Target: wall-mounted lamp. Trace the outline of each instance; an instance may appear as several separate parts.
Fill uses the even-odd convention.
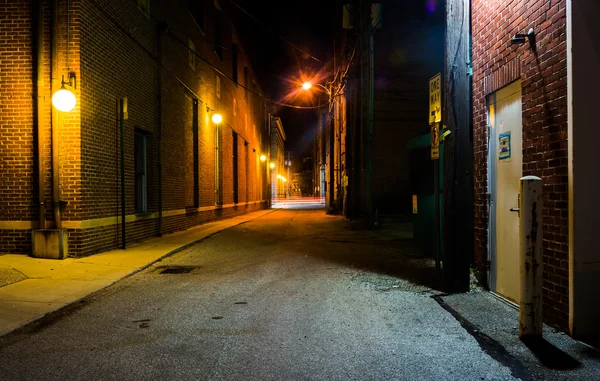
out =
[[[220,124],[223,120],[223,119],[221,115],[217,113],[215,113],[212,117],[212,119],[213,123],[218,124]]]
[[[60,111],[67,112],[71,111],[75,107],[76,103],[76,98],[72,91],[68,90],[65,86],[66,85],[76,90],[76,80],[75,73],[70,72],[68,81],[64,81],[64,75],[62,76],[61,83],[61,88],[53,94],[52,99],[52,103],[54,107]]]
[[[212,117],[211,120],[212,118],[213,123],[217,124],[217,125],[221,123],[223,120],[222,116],[218,113],[214,113]],[[217,111],[213,109],[211,109],[207,104],[206,109],[207,113],[209,113],[211,111]]]
[[[536,44],[535,37],[535,33],[533,28],[532,28],[525,34],[515,34],[511,39],[511,44],[515,45],[516,44],[522,44],[526,42],[526,40],[529,40],[530,45],[534,50]]]
[[[260,155],[260,161],[264,161],[262,162],[266,161],[266,157],[263,153],[263,155]]]
[[[271,169],[274,169],[275,167],[275,163],[271,162],[269,165]]]

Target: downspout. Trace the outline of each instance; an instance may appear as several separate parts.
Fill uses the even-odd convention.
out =
[[[55,223],[55,229],[62,229],[62,224],[60,206],[60,186],[59,143],[60,121],[59,111],[52,107],[52,134],[51,138],[52,150],[52,204]],[[58,64],[58,11],[57,0],[51,0],[51,56],[52,76],[51,80],[52,94],[56,92],[59,87],[57,83],[60,77],[60,72]]]
[[[44,97],[43,93],[44,83],[44,69],[43,65],[44,53],[44,48],[43,39],[44,35],[43,22],[43,0],[37,0],[35,12],[36,12],[36,70],[37,80],[36,85],[37,101],[36,105],[37,117],[37,129],[38,183],[38,229],[46,229],[45,208],[45,187],[44,148],[45,131],[44,120]]]
[[[268,134],[267,132],[268,140],[268,149],[269,147],[267,163],[265,167],[266,169],[267,189],[268,195],[267,193],[268,201],[268,208],[271,208],[272,204],[272,171],[270,167],[271,157],[272,146],[271,127],[271,120],[272,118],[270,113],[267,113],[267,126]]]
[[[568,159],[567,163],[568,171],[568,273],[568,301],[569,307],[568,322],[569,332],[571,336],[576,335],[576,327],[575,322],[576,318],[575,304],[576,302],[575,275],[575,228],[574,171],[574,156],[573,142],[574,138],[573,129],[573,56],[572,52],[573,46],[573,0],[567,0],[566,5],[567,55],[567,151]]]
[[[158,89],[157,96],[157,117],[158,121],[157,132],[157,163],[158,199],[158,236],[163,236],[163,203],[162,180],[162,162],[161,158],[162,138],[162,98],[161,91],[162,87],[161,78],[162,52],[162,35],[167,29],[166,24],[159,24],[157,34],[157,85]]]

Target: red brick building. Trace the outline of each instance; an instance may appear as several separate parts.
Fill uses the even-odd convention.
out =
[[[267,205],[266,168],[258,157],[269,150],[265,107],[260,89],[225,7],[217,1],[73,0],[4,1],[0,2],[1,107],[0,130],[0,253],[28,253],[32,251],[32,230],[62,228],[67,233],[69,254],[79,256],[122,246],[122,224],[121,174],[124,174],[124,202],[126,243],[135,242],[221,218],[262,208]],[[50,103],[51,95],[60,88],[63,75],[78,102],[71,112],[58,112]],[[119,104],[125,97],[127,108],[121,130]],[[217,125],[211,119],[217,112],[224,120]],[[124,169],[121,173],[121,138],[123,142]]]
[[[600,14],[597,2],[564,0],[472,0],[473,110],[474,183],[475,211],[475,262],[487,279],[490,289],[505,298],[519,302],[518,229],[518,214],[509,209],[519,206],[519,178],[528,175],[539,176],[544,183],[543,228],[543,315],[546,322],[567,329],[577,335],[598,335],[598,328],[591,322],[598,321],[598,314],[588,307],[598,303],[598,249],[590,242],[588,225],[598,221],[597,201],[589,191],[589,179],[595,175],[590,158],[594,150],[588,141],[597,141],[598,135],[589,124],[593,117],[593,106],[588,108],[591,89],[586,83],[598,85],[598,50],[597,40],[599,29],[592,16]]]

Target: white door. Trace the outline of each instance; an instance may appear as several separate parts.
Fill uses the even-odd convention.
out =
[[[488,98],[488,109],[490,132],[488,167],[489,171],[490,207],[490,288],[502,296],[516,303],[520,302],[519,271],[519,214],[517,210],[519,206],[519,181],[522,176],[522,101],[521,82],[517,81],[499,90]]]

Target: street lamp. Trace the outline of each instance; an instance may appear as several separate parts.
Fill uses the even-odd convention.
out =
[[[270,168],[273,169],[275,168],[275,163],[271,162],[269,165]]]
[[[264,162],[265,160],[266,162],[266,157],[263,153],[263,155],[260,155],[260,161]]]
[[[216,113],[212,116],[212,120],[215,124],[219,124],[221,123],[223,119],[221,115],[217,113]]]
[[[317,83],[313,85],[311,82],[304,82],[302,85],[302,89],[306,91],[310,90],[313,86],[317,86],[321,88],[330,96],[331,96],[331,92],[329,88],[321,84]]]

